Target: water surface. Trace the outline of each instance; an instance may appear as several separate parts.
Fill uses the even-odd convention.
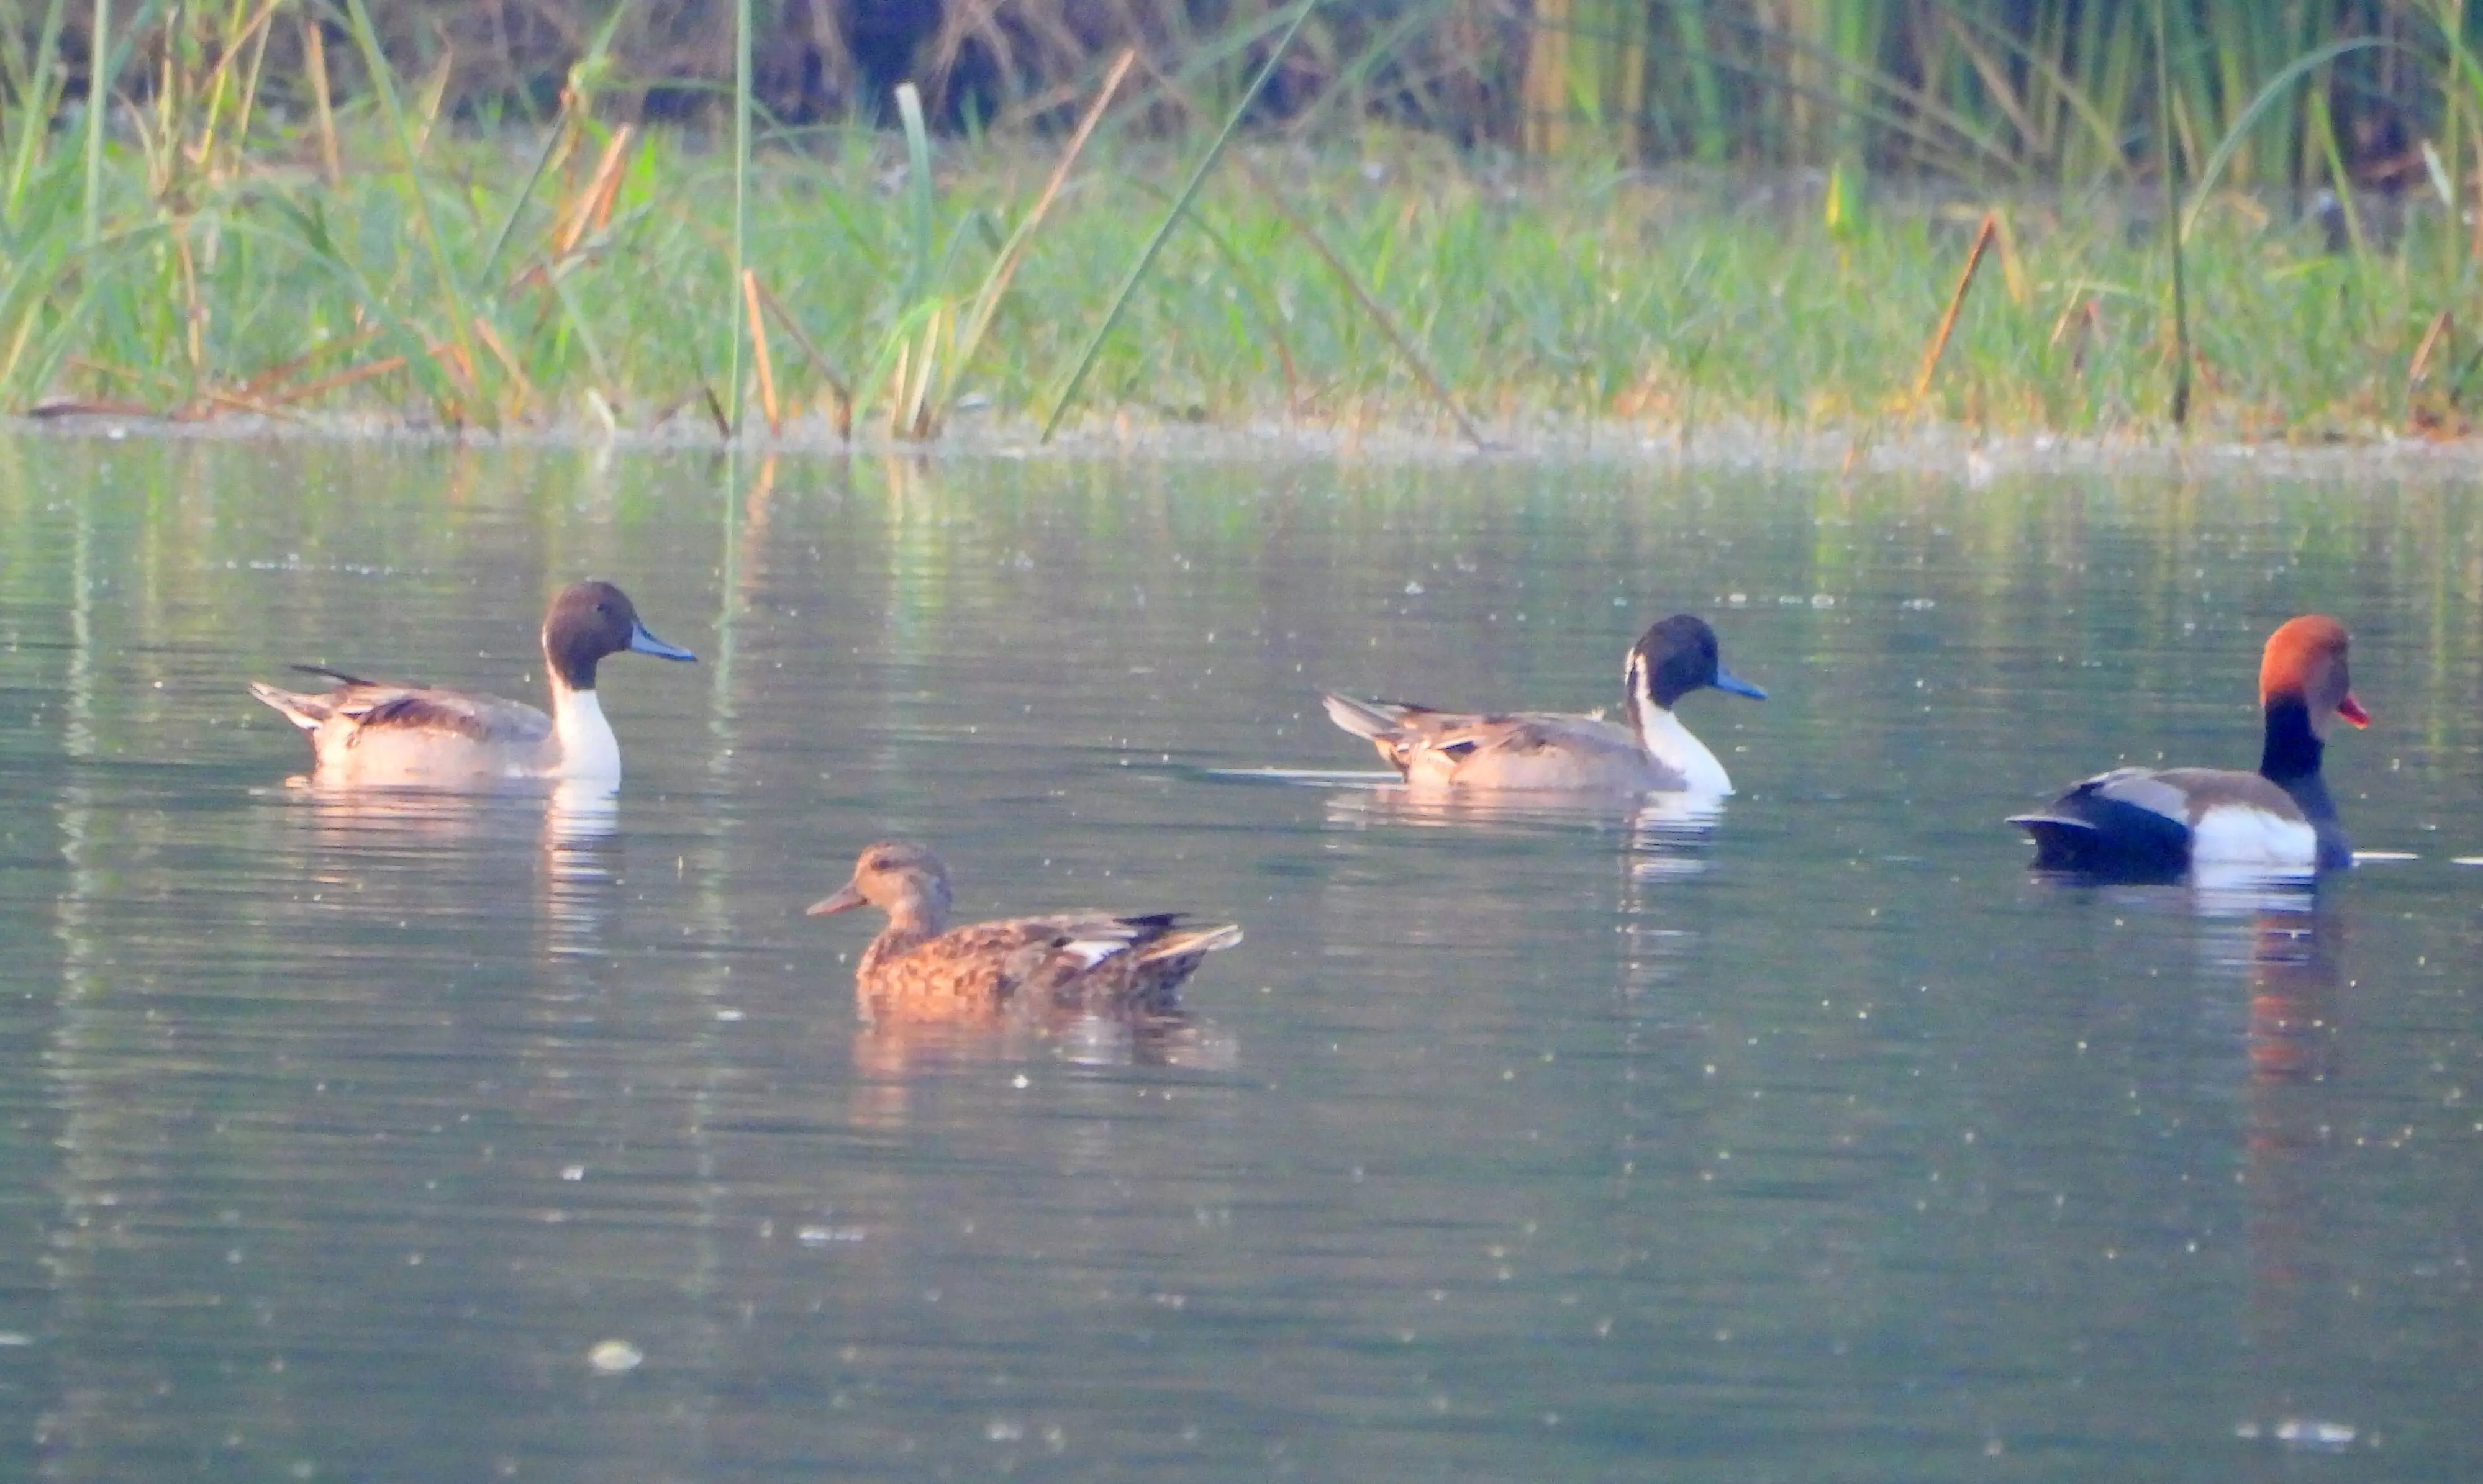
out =
[[[704,458],[50,438],[0,444],[0,1388],[15,1467],[61,1478],[2443,1478],[2483,1466],[2483,1110],[2476,973],[2483,836],[2483,542],[2470,487],[2042,478],[1853,480],[1606,465],[787,462],[765,472]],[[2357,690],[2379,723],[2331,748],[2332,780],[2360,846],[2404,853],[2302,898],[2049,885],[1998,818],[2114,760],[2250,764],[2257,643],[2278,618],[2316,606],[2353,625]],[[942,848],[969,915],[1086,905],[1236,916],[1249,936],[1191,982],[1188,1027],[1048,1040],[875,1032],[856,1025],[848,975],[869,923],[800,916],[871,838],[902,832]],[[1365,771],[1376,761],[1318,713],[1320,685],[1457,703],[1609,704],[1638,629],[1679,607],[1704,612],[1767,703],[1701,694],[1682,709],[1742,786],[1711,841],[1607,816],[1443,814],[1354,780],[1272,781],[1253,770]],[[294,660],[538,695],[533,631],[547,594],[580,574],[611,576],[700,667],[609,660],[602,689],[629,768],[618,805],[328,797],[289,784],[307,750],[242,687]]]

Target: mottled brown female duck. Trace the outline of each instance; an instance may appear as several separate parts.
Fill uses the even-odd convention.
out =
[[[856,969],[857,1005],[865,1020],[974,1023],[1081,1015],[1167,1015],[1179,1009],[1175,991],[1208,954],[1241,942],[1242,930],[1236,924],[1186,925],[1173,914],[1126,916],[1088,910],[982,922],[943,930],[952,900],[948,869],[927,846],[908,841],[883,841],[865,848],[843,888],[807,909],[814,916],[870,904],[887,912],[890,923],[864,951]]]

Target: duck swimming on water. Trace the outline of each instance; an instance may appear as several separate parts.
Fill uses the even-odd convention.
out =
[[[2010,818],[2035,839],[2035,868],[2149,879],[2176,877],[2196,865],[2253,866],[2290,872],[2349,866],[2353,856],[2321,773],[2325,729],[2335,715],[2361,729],[2370,718],[2352,695],[2347,661],[2348,636],[2343,624],[2324,615],[2303,615],[2281,624],[2266,642],[2259,676],[2265,735],[2259,770],[2121,768],[2085,780],[2042,810]]]
[[[338,682],[337,688],[310,695],[252,681],[252,694],[310,734],[318,782],[361,786],[474,786],[522,778],[617,786],[622,773],[618,744],[595,692],[599,660],[625,651],[687,662],[696,655],[659,640],[643,624],[626,593],[608,582],[583,581],[565,589],[551,601],[541,634],[553,712],[498,697],[436,687],[368,680],[319,667],[295,667]]]
[[[1766,692],[1731,674],[1722,664],[1715,632],[1701,619],[1682,613],[1650,625],[1629,652],[1625,668],[1625,727],[1593,715],[1538,712],[1454,713],[1403,702],[1365,702],[1331,693],[1322,699],[1329,717],[1341,729],[1372,741],[1381,758],[1418,788],[1618,793],[1677,791],[1722,797],[1733,792],[1729,777],[1710,750],[1682,725],[1672,709],[1682,697],[1706,687],[1764,701]]]
[[[856,972],[857,1002],[867,1021],[988,1023],[1068,1015],[1167,1016],[1179,1010],[1175,991],[1209,954],[1240,943],[1243,932],[1234,923],[1185,925],[1177,914],[1122,916],[1090,910],[945,927],[952,896],[947,868],[927,845],[892,839],[863,849],[847,885],[806,910],[814,916],[869,905],[886,911],[890,921],[862,954]]]

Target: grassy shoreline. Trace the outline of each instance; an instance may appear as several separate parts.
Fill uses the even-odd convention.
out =
[[[935,408],[905,430],[937,437],[957,407],[1005,424],[1044,418],[1201,145],[1098,141],[1047,197],[1058,146],[1001,140],[942,147],[925,190],[901,135],[835,128],[760,153],[751,175],[750,287],[733,292],[730,160],[677,133],[627,134],[588,123],[479,139],[428,130],[410,172],[387,139],[275,133],[225,153],[120,145],[105,152],[99,245],[78,246],[76,155],[64,149],[14,199],[0,303],[0,406],[86,405],[126,416],[310,418],[333,427],[376,422],[718,437],[730,350],[757,311],[767,348],[745,361],[746,437],[766,441],[765,418],[874,434],[898,403]],[[1237,144],[1133,295],[1066,425],[1295,429],[1454,437],[1460,413],[1491,432],[1596,427],[1678,441],[1718,426],[1882,442],[1932,426],[1981,436],[2160,437],[2171,380],[2165,262],[2149,201],[2125,191],[2015,204],[1945,186],[1940,199],[1875,199],[1847,181],[1632,172],[1595,161],[1482,167],[1422,136],[1377,133],[1325,146]],[[2332,228],[2230,194],[2205,199],[2188,241],[2195,434],[2213,439],[2320,441],[2462,435],[2477,396],[2475,331],[2448,314],[2472,289],[2464,242],[2437,202],[2416,202],[2390,231],[2358,216],[2341,250]],[[1996,227],[1924,395],[1913,395],[1920,366],[1987,211]],[[978,344],[958,333],[1016,227],[1043,201],[1050,207],[1024,243]]]

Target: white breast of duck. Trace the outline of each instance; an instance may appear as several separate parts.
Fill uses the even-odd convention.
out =
[[[1735,792],[1728,774],[1710,749],[1686,728],[1670,708],[1647,701],[1634,708],[1640,744],[1656,767],[1650,787],[1722,797]]]
[[[617,739],[602,710],[595,689],[573,690],[555,680],[553,687],[553,729],[557,743],[557,756],[550,771],[566,782],[618,783],[623,771]]]

